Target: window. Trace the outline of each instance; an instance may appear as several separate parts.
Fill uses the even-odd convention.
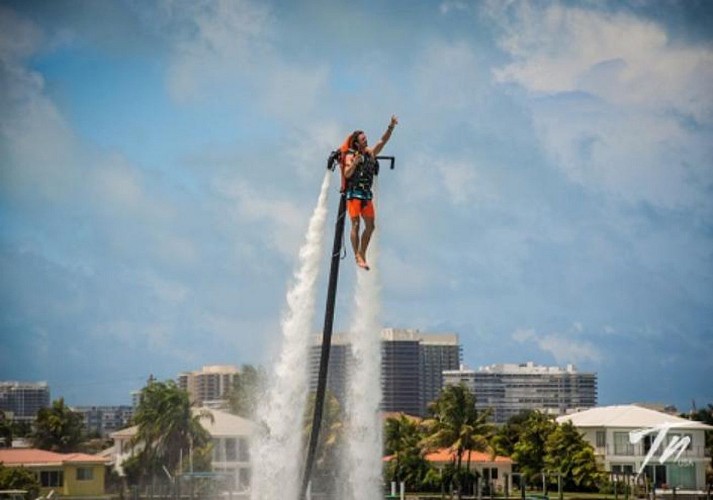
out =
[[[78,467],[76,470],[76,480],[81,481],[93,480],[93,469],[88,467]]]
[[[634,455],[634,446],[630,443],[629,436],[629,432],[614,432],[614,455]]]
[[[633,465],[627,464],[613,464],[611,467],[611,471],[615,474],[632,475],[634,471],[633,469]]]
[[[249,444],[247,439],[243,438],[238,438],[239,448],[238,456],[239,461],[243,462],[247,462],[250,460],[249,451]]]
[[[43,487],[63,487],[63,472],[60,470],[52,470],[50,471],[40,471],[40,485]]]
[[[596,431],[596,447],[599,448],[604,448],[606,445],[606,431]]]
[[[240,468],[238,477],[239,485],[244,488],[248,488],[250,485],[251,477],[249,468]]]
[[[225,448],[226,446],[225,455],[225,460],[231,462],[236,461],[237,457],[237,452],[236,445],[237,447],[237,442],[235,438],[227,438],[225,441]]]

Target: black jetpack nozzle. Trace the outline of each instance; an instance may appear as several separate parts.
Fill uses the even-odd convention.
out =
[[[341,154],[339,150],[335,150],[330,153],[327,163],[327,169],[330,170],[334,171],[337,163],[339,162],[340,156]]]

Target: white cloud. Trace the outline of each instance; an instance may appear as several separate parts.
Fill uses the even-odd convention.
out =
[[[292,61],[279,53],[274,41],[275,20],[267,4],[247,0],[223,1],[215,2],[175,3],[175,9],[168,17],[173,19],[172,25],[187,25],[191,28],[183,30],[179,39],[174,41],[175,49],[168,74],[168,86],[173,99],[183,103],[219,99],[224,102],[247,102],[261,105],[263,110],[278,118],[299,126],[325,95],[329,76],[327,68],[314,62],[308,63]]]
[[[533,4],[516,4],[514,20],[501,15],[500,20],[507,31],[500,43],[514,60],[494,72],[496,82],[517,84],[532,93],[530,102],[535,126],[544,148],[559,167],[575,182],[614,193],[632,202],[643,201],[666,207],[697,207],[708,211],[712,209],[706,189],[713,172],[713,152],[708,144],[711,140],[697,125],[709,126],[713,117],[713,97],[708,88],[713,76],[713,51],[704,46],[685,46],[671,41],[661,25],[624,14],[613,14],[555,5],[543,9]]]
[[[0,188],[13,196],[22,196],[31,191],[51,200],[66,199],[71,195],[75,182],[80,176],[73,160],[76,150],[73,134],[53,102],[45,96],[45,82],[41,75],[25,67],[25,59],[39,48],[39,42],[43,36],[35,25],[4,9],[0,9],[0,110],[0,133],[3,139],[3,161],[0,170],[2,181]]]
[[[19,16],[12,10],[4,7],[0,5],[0,59],[6,63],[11,62],[17,62],[22,60],[34,53],[40,46],[43,40],[42,32],[35,24],[28,20]]]
[[[269,11],[266,6],[243,0],[233,1],[222,1],[215,2],[200,1],[187,4],[179,2],[174,3],[162,14],[169,27],[167,36],[177,36],[178,40],[173,41],[176,49],[169,73],[169,88],[174,98],[181,103],[203,98],[218,88],[223,88],[227,82],[237,80],[236,76],[249,73],[260,67],[260,62],[267,56],[268,50],[265,40],[269,32],[270,22]]]
[[[598,348],[592,343],[578,336],[584,331],[583,325],[576,321],[567,332],[561,333],[552,333],[543,335],[538,333],[533,329],[518,329],[512,335],[512,339],[520,343],[533,343],[542,351],[550,354],[555,358],[556,362],[561,364],[583,362],[598,362],[602,360],[602,355]]]
[[[488,81],[489,76],[472,45],[464,41],[448,42],[441,40],[434,40],[419,55],[419,63],[414,67],[412,81],[421,113],[437,112],[441,114],[450,110],[462,112],[464,108],[471,108],[482,100]]]
[[[448,0],[442,2],[439,7],[440,13],[444,15],[448,14],[452,12],[461,13],[468,10],[468,4],[462,1],[458,0]]]
[[[262,231],[268,238],[265,243],[282,254],[284,258],[292,261],[306,230],[306,219],[308,210],[283,195],[251,185],[242,178],[235,178],[216,180],[214,184],[215,191],[227,198],[228,202],[231,206],[229,210],[231,220],[238,221],[261,222],[266,224]]]
[[[516,61],[494,72],[498,81],[515,82],[532,91],[551,93],[557,92],[586,91],[615,104],[642,105],[659,109],[670,106],[701,119],[710,118],[713,107],[713,98],[704,83],[713,76],[713,54],[707,47],[681,46],[672,43],[663,27],[653,22],[623,14],[611,14],[553,4],[544,9],[533,8],[531,4],[521,4],[520,18],[502,41],[503,47]]]

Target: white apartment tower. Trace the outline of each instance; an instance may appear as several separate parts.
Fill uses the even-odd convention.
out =
[[[226,393],[233,385],[235,379],[239,374],[239,369],[233,365],[212,365],[204,366],[200,371],[184,372],[178,375],[178,386],[188,392],[192,403],[202,406],[214,407],[219,406],[224,402]]]
[[[0,381],[0,409],[8,415],[5,415],[16,421],[30,422],[34,421],[39,410],[50,406],[50,391],[47,382]]]
[[[417,416],[426,416],[428,404],[437,398],[443,385],[443,371],[457,369],[461,361],[461,350],[456,333],[424,333],[414,329],[401,329],[385,328],[381,332],[382,361],[381,365],[382,391],[382,409],[387,412],[401,412]],[[343,402],[349,363],[351,359],[351,346],[348,334],[340,333],[332,337],[327,383],[327,388]],[[310,390],[316,390],[321,349],[321,337],[317,337],[310,351]]]
[[[493,423],[504,423],[511,417],[525,410],[537,410],[553,415],[563,415],[574,410],[596,407],[597,399],[597,374],[578,372],[573,364],[568,364],[565,368],[535,365],[532,361],[521,364],[500,364],[481,367],[477,370],[470,370],[463,368],[443,372],[444,384],[451,385],[464,384],[474,392],[476,399],[476,408],[480,410],[491,409]]]

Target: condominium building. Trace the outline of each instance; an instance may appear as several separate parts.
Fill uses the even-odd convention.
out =
[[[202,406],[220,406],[224,400],[227,392],[233,385],[236,378],[239,374],[239,370],[236,366],[230,365],[213,365],[209,366],[204,366],[200,371],[184,372],[178,375],[178,386],[188,392],[192,403]]]
[[[347,376],[351,353],[351,346],[347,335],[342,333],[337,333],[332,336],[328,367],[327,386],[327,390],[337,398],[342,404],[345,401]],[[321,337],[311,345],[309,353],[309,375],[310,391],[315,392],[317,388],[322,348]]]
[[[386,329],[382,331],[382,410],[386,412],[401,412],[411,415],[421,415],[424,405],[424,398],[422,388],[423,383],[420,340],[413,331]]]
[[[134,413],[134,407],[122,405],[120,406],[80,406],[72,408],[74,411],[81,414],[83,418],[85,428],[88,432],[97,433],[102,436],[107,436],[112,432],[116,431],[128,426]]]
[[[482,367],[477,370],[470,370],[463,368],[443,372],[444,384],[454,385],[463,383],[474,392],[476,399],[476,408],[480,410],[491,409],[494,423],[504,423],[511,417],[525,410],[537,410],[553,415],[563,415],[574,410],[590,408],[597,405],[597,373],[578,372],[575,366],[570,364],[563,368],[555,366],[541,366],[528,362],[523,364],[499,364]]]
[[[420,414],[426,416],[429,404],[437,399],[443,387],[443,372],[448,370],[457,369],[461,363],[462,349],[459,343],[457,334],[451,333],[427,334],[415,332],[419,339],[419,343],[421,366],[420,376],[421,380],[422,406]]]
[[[423,333],[418,330],[388,328],[381,331],[382,346],[381,355],[382,410],[389,412],[403,412],[411,415],[422,416],[426,414],[427,405],[437,398],[443,384],[442,375],[444,370],[455,369],[460,365],[461,351],[457,335],[452,333],[439,334],[433,333]],[[340,333],[333,336],[331,345],[328,371],[327,388],[343,403],[345,394],[351,354],[351,348],[348,334]],[[310,353],[310,388],[315,391],[317,384],[321,351],[321,337],[312,346]]]
[[[425,333],[415,329],[399,329],[387,328],[382,331],[383,352],[382,369],[382,385],[384,389],[383,410],[391,412],[401,412],[424,417],[427,413],[428,405],[438,397],[443,385],[443,372],[460,367],[462,352],[457,333]]]
[[[0,410],[6,413],[10,414],[11,418],[17,421],[24,421],[29,422],[34,421],[39,410],[50,406],[50,390],[47,382],[0,381]]]

